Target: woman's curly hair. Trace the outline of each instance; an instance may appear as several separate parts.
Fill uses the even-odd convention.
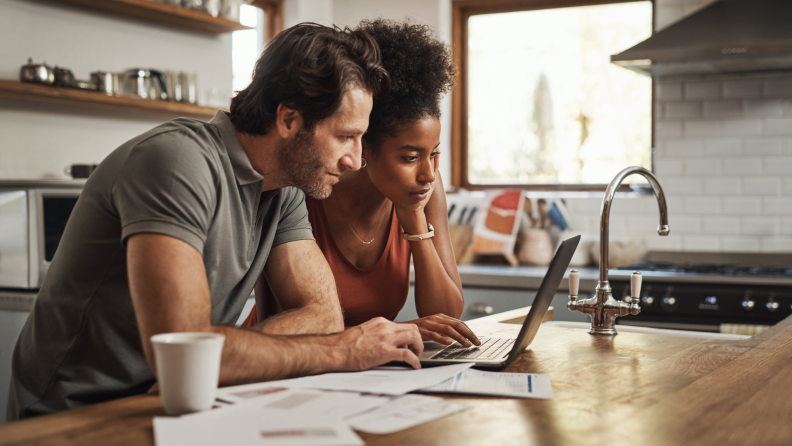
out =
[[[374,38],[380,47],[382,65],[387,71],[391,80],[391,89],[387,94],[375,99],[370,117],[368,131],[362,138],[376,157],[384,136],[396,137],[401,126],[413,123],[427,116],[440,117],[440,98],[453,87],[457,70],[447,46],[435,37],[431,29],[425,25],[381,19],[371,21],[364,19],[357,28],[366,32]]]

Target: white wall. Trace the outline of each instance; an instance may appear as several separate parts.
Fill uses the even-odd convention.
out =
[[[26,0],[3,0],[0,4],[0,80],[18,80],[19,68],[31,57],[36,61],[70,68],[78,79],[89,79],[89,72],[98,70],[115,71],[138,67],[179,70],[198,73],[199,100],[206,96],[207,89],[216,88],[231,95],[231,34],[213,36],[58,4]],[[166,120],[162,117],[151,118],[131,117],[118,113],[87,111],[78,108],[44,105],[23,101],[0,100],[0,179],[20,178],[64,177],[63,168],[71,163],[97,163],[123,142]]]

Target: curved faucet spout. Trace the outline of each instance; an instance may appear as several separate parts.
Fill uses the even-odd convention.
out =
[[[641,167],[628,167],[620,172],[607,187],[602,203],[601,208],[600,249],[600,269],[599,280],[601,284],[607,284],[609,267],[608,263],[609,245],[609,218],[610,210],[614,197],[616,191],[626,177],[635,174],[641,175],[647,179],[653,190],[658,202],[660,216],[660,220],[658,228],[658,234],[666,237],[669,233],[668,217],[667,213],[666,200],[662,188],[654,175],[649,171]]]

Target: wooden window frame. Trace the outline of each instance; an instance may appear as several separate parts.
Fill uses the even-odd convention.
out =
[[[473,15],[559,8],[565,7],[586,6],[633,2],[647,0],[453,0],[452,5],[452,40],[453,56],[459,69],[459,73],[456,84],[452,91],[451,128],[451,185],[455,188],[464,188],[470,190],[517,188],[528,190],[557,191],[605,191],[607,184],[544,184],[538,185],[520,184],[479,185],[470,183],[468,177],[467,137],[467,62],[468,19]],[[651,127],[651,144],[654,148],[654,78],[652,82]],[[654,166],[654,152],[650,162]],[[655,18],[653,13],[653,31]]]
[[[283,0],[253,0],[250,4],[262,9],[264,11],[265,17],[264,43],[265,45],[275,37],[279,33],[283,30]]]

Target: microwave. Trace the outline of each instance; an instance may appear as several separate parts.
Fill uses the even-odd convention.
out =
[[[43,180],[33,181],[0,181],[0,288],[11,289],[40,289],[48,268],[58,247],[67,222],[83,188],[86,180],[52,181]]]

